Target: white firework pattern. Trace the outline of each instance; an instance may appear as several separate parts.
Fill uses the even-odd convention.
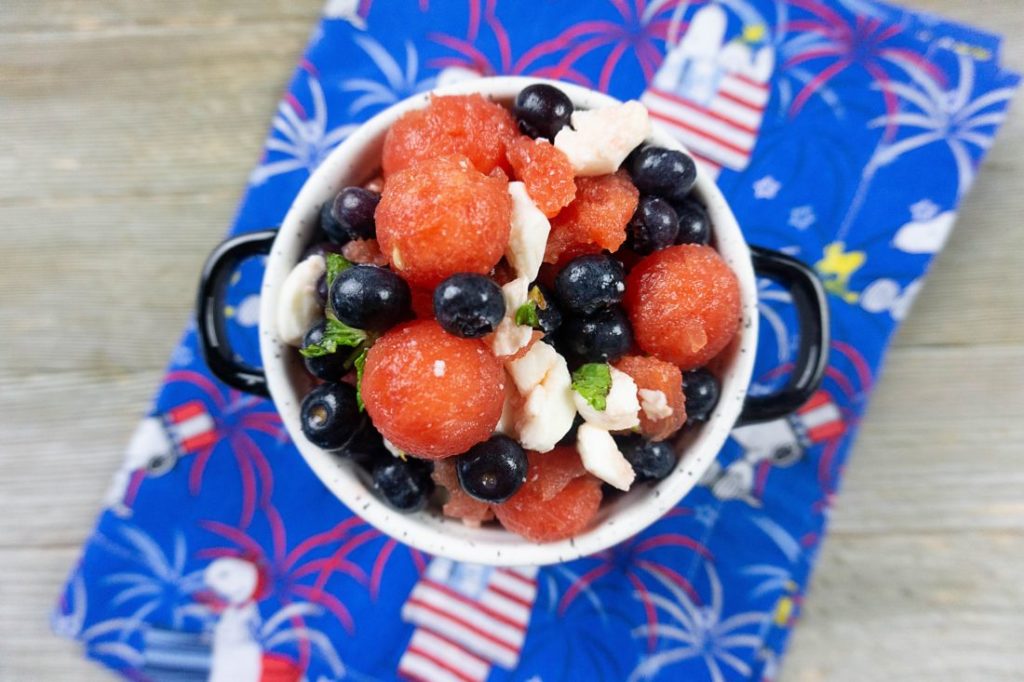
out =
[[[867,124],[872,128],[894,126],[913,131],[911,134],[880,146],[865,171],[870,174],[879,167],[890,164],[908,152],[936,143],[945,143],[954,159],[958,173],[958,200],[968,191],[975,177],[975,156],[986,152],[993,142],[995,129],[1006,120],[1005,106],[1013,96],[1014,89],[1010,87],[991,90],[972,100],[975,83],[975,62],[962,54],[959,58],[959,82],[950,90],[945,89],[926,73],[918,70],[909,71],[913,84],[894,82],[874,84],[875,88],[892,93],[900,98],[902,105],[898,111],[877,117]],[[974,147],[977,151],[972,153],[969,147]]]
[[[405,64],[403,68],[393,56],[376,40],[368,36],[358,35],[353,38],[357,45],[365,52],[384,78],[384,82],[363,78],[353,78],[342,81],[341,89],[348,92],[361,93],[349,106],[349,112],[354,115],[369,107],[378,106],[388,106],[417,93],[429,90],[435,86],[435,77],[419,78],[419,55],[414,45],[409,41],[405,41]]]
[[[143,654],[125,640],[138,629],[139,622],[130,618],[113,618],[97,622],[84,628],[88,609],[87,592],[82,574],[76,573],[66,597],[67,601],[51,616],[51,627],[56,635],[79,641],[90,656],[100,656],[114,659],[131,668],[137,667],[143,663]]]
[[[721,582],[711,562],[703,562],[710,586],[710,602],[706,605],[695,604],[687,593],[672,581],[659,575],[655,575],[672,597],[651,593],[650,598],[660,611],[670,618],[671,622],[659,622],[634,629],[634,637],[653,635],[671,644],[666,648],[644,658],[630,676],[630,682],[650,679],[656,676],[665,668],[686,660],[702,660],[712,682],[724,682],[723,668],[747,677],[751,674],[751,667],[740,650],[756,650],[763,641],[758,632],[770,617],[768,613],[754,611],[738,613],[723,619],[723,592]]]
[[[187,617],[203,620],[206,616],[205,609],[192,602],[192,595],[203,587],[202,570],[185,573],[187,550],[184,536],[180,531],[175,533],[173,555],[169,556],[162,550],[159,544],[145,533],[133,527],[125,525],[118,528],[128,547],[123,546],[108,540],[102,544],[111,552],[128,558],[138,566],[140,570],[111,573],[104,578],[104,584],[119,587],[119,592],[109,601],[112,607],[126,606],[134,611],[125,619],[138,626],[143,623],[148,616],[162,607],[169,607],[173,626],[179,629]]]
[[[266,142],[264,159],[250,174],[249,183],[255,186],[261,185],[272,177],[299,171],[309,174],[319,166],[329,153],[336,146],[359,126],[351,123],[329,128],[328,113],[324,91],[318,79],[307,71],[305,77],[313,112],[307,112],[305,108],[297,99],[290,95],[280,102],[272,124],[272,130]]]
[[[264,651],[272,651],[281,646],[290,644],[299,645],[308,643],[319,657],[330,667],[333,674],[338,677],[344,677],[346,670],[341,659],[327,634],[308,625],[293,625],[288,623],[300,622],[304,623],[306,619],[323,615],[323,609],[317,605],[309,602],[293,602],[284,606],[259,626],[255,634],[257,640]]]

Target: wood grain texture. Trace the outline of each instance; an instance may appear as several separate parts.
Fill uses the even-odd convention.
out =
[[[99,499],[137,416],[143,412],[190,310],[198,268],[229,222],[276,103],[321,6],[318,0],[9,0],[0,7],[0,323],[4,344],[0,366],[0,681],[109,679],[82,659],[77,647],[50,635],[45,618],[99,506]],[[960,223],[895,344],[866,418],[782,678],[786,682],[889,680],[1019,680],[1024,666],[1024,590],[1020,579],[1024,556],[1024,390],[1024,249],[1019,216],[1024,214],[1024,116],[1012,115],[961,214]],[[916,6],[1007,34],[1004,63],[1024,69],[1024,16],[1018,0],[917,0]]]

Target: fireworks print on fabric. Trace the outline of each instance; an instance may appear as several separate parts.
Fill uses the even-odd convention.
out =
[[[202,364],[192,325],[173,354],[165,383],[132,439],[106,496],[102,514],[53,611],[53,629],[80,642],[84,653],[129,679],[328,681],[434,680],[534,682],[675,680],[760,682],[775,679],[841,482],[843,468],[887,343],[919,292],[928,266],[951,232],[958,208],[1006,115],[1019,78],[999,67],[999,38],[869,0],[610,0],[516,3],[506,0],[331,0],[279,105],[234,225],[234,233],[278,225],[304,180],[362,121],[407,96],[460,80],[502,73],[560,78],[646,102],[656,118],[689,147],[716,178],[749,242],[788,252],[814,266],[828,287],[833,326],[829,365],[821,390],[791,416],[736,429],[708,473],[679,506],[638,536],[597,555],[551,567],[496,570],[424,556],[369,527],[324,489],[291,443],[272,404],[218,384]],[[786,382],[798,337],[791,297],[777,283],[760,280],[761,335],[751,394],[766,395]],[[255,259],[241,266],[228,287],[229,331],[246,361],[257,362],[257,314],[263,262]]]

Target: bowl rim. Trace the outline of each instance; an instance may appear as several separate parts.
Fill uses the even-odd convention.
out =
[[[751,379],[758,335],[757,290],[749,249],[732,212],[711,177],[699,165],[695,190],[706,206],[714,227],[715,246],[737,277],[740,286],[742,318],[737,338],[725,353],[731,355],[719,373],[722,388],[720,401],[706,423],[674,440],[673,447],[682,454],[675,470],[668,477],[643,489],[635,489],[603,505],[597,522],[576,537],[549,543],[533,543],[503,529],[470,527],[430,509],[412,514],[398,513],[376,497],[369,487],[368,476],[357,467],[318,448],[302,437],[298,406],[311,385],[293,349],[276,336],[276,295],[283,281],[300,256],[316,226],[319,206],[346,184],[365,182],[377,171],[384,131],[404,112],[427,105],[430,95],[477,94],[508,103],[526,85],[545,81],[563,90],[577,106],[591,108],[621,102],[609,95],[573,84],[532,77],[502,76],[475,79],[414,95],[374,115],[329,153],[321,165],[307,178],[286,214],[268,257],[261,290],[260,315],[260,351],[270,394],[299,452],[318,478],[349,510],[383,533],[424,552],[463,562],[501,566],[551,565],[600,552],[646,529],[674,507],[697,483],[718,454],[741,411]],[[654,121],[650,143],[686,151],[684,147]]]

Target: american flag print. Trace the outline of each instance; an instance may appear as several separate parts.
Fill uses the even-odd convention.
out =
[[[723,168],[743,170],[748,164],[755,146],[770,95],[770,80],[774,64],[774,54],[771,47],[755,48],[742,38],[724,42],[727,20],[724,10],[715,4],[698,11],[689,30],[669,54],[641,98],[652,118],[675,136],[702,164],[705,169],[715,175]]]
[[[402,610],[402,619],[417,626],[399,663],[399,674],[406,679],[427,682],[481,682],[487,678],[493,664],[512,670],[518,662],[537,591],[536,568],[499,568],[454,562],[437,558],[432,560],[423,576],[413,589]]]

